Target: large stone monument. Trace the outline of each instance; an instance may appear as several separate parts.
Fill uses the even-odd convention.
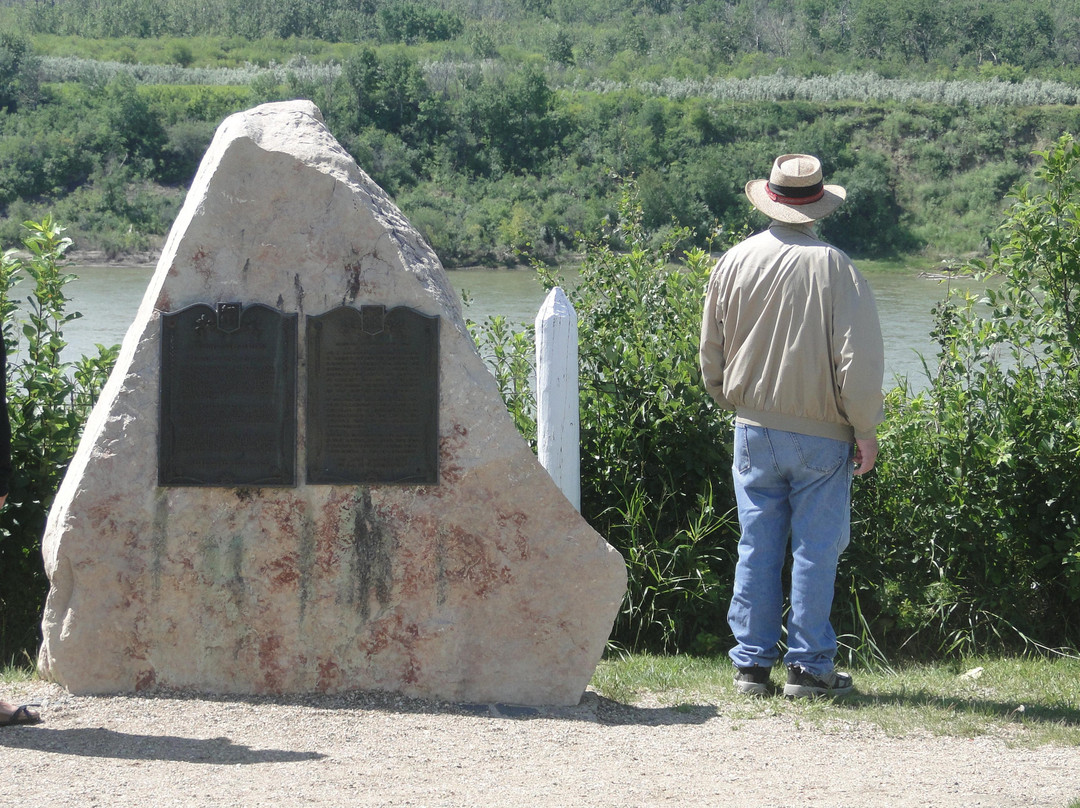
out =
[[[76,693],[132,692],[158,685],[224,694],[328,692],[362,689],[460,701],[566,705],[578,702],[602,652],[625,588],[624,560],[577,515],[517,433],[463,323],[456,296],[434,254],[385,195],[328,133],[314,104],[293,102],[261,106],[225,120],[207,152],[51,512],[42,546],[51,587],[44,614],[40,672]]]

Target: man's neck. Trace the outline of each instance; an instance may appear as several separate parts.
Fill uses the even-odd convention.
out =
[[[770,227],[775,226],[791,228],[815,237],[817,237],[816,228],[817,221],[806,223],[790,223],[777,220],[773,220]]]

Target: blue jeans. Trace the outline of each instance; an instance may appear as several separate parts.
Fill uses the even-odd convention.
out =
[[[738,644],[728,654],[737,667],[771,666],[779,654],[783,606],[782,575],[790,536],[792,559],[790,606],[785,664],[796,664],[818,676],[832,671],[837,645],[830,619],[838,557],[849,543],[853,445],[847,442],[736,423],[733,472],[741,531],[733,595],[727,619]]]

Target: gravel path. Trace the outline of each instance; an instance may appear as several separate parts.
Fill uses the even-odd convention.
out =
[[[209,699],[168,692],[148,697],[73,697],[54,685],[31,683],[7,686],[6,698],[41,701],[44,724],[0,729],[0,806],[86,807],[91,806],[384,806],[850,806],[854,808],[921,806],[1067,806],[1080,796],[1080,747],[1011,748],[999,738],[892,737],[867,724],[829,725],[792,716],[748,718],[736,705],[677,707],[624,706],[589,692],[576,708],[533,709],[502,706],[436,704],[380,694],[292,699]]]

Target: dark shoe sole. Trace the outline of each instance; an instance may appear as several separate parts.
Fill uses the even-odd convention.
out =
[[[737,691],[741,694],[755,696],[768,696],[770,693],[770,683],[758,683],[740,680],[736,679],[734,683]]]
[[[785,697],[794,698],[806,698],[837,697],[847,695],[854,689],[853,685],[831,689],[823,686],[819,686],[792,684],[786,684],[784,688],[784,693]]]

